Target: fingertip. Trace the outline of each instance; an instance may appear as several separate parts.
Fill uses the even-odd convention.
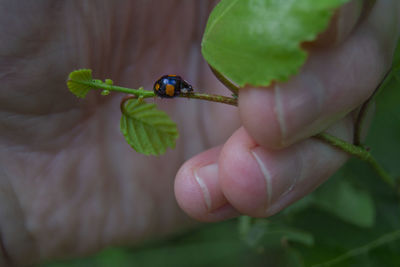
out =
[[[231,205],[237,209],[241,213],[255,217],[266,217],[266,206],[267,202],[266,183],[250,151],[252,147],[256,146],[253,140],[242,127],[227,141],[221,153],[219,162],[220,170],[220,181],[223,192]]]
[[[204,201],[202,199],[201,191],[197,184],[196,184],[192,174],[191,167],[186,164],[184,164],[177,173],[175,181],[174,188],[176,199],[178,204],[184,212],[194,219],[201,220],[206,209]]]
[[[239,107],[240,117],[243,125],[249,133],[257,142],[260,145],[271,148],[280,148],[284,147],[283,136],[285,133],[285,127],[282,115],[282,108],[276,100],[276,96],[272,87],[266,88],[253,88],[247,87],[241,89],[239,92],[240,96]]]
[[[346,154],[316,139],[309,139],[281,150],[272,150],[261,147],[249,136],[246,130],[242,128],[234,133],[224,146],[219,159],[221,188],[229,203],[241,213],[255,217],[268,217],[278,212],[290,204],[311,192],[337,170],[347,158]],[[352,119],[348,117],[328,130],[334,135],[347,141],[352,135]]]
[[[177,173],[175,181],[175,193],[178,204],[189,216],[199,221],[210,222],[221,221],[238,216],[239,214],[227,201],[221,190],[219,183],[219,171],[217,163],[218,157],[222,147],[217,147],[204,152],[194,157],[185,163],[183,165]]]

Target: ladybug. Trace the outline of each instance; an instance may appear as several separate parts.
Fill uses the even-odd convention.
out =
[[[158,79],[155,83],[153,89],[156,95],[161,97],[164,98],[172,98],[183,93],[188,93],[193,91],[193,89],[191,85],[180,77],[181,76],[173,75],[165,75]]]

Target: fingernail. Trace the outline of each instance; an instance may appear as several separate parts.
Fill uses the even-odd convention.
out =
[[[282,145],[285,147],[290,145],[302,139],[317,127],[315,124],[318,123],[318,117],[324,107],[326,89],[320,79],[320,78],[310,71],[303,71],[302,75],[295,78],[295,80],[284,85],[275,87],[275,96],[277,115],[281,129],[282,141]],[[308,94],[304,94],[304,88],[307,88]],[[298,90],[300,86],[302,90]],[[296,116],[291,115],[296,114]]]
[[[285,150],[269,152],[260,147],[256,147],[251,152],[255,159],[266,182],[266,192],[267,196],[266,205],[266,212],[268,215],[269,208],[277,203],[284,196],[292,191],[301,175],[298,171],[302,169],[297,160],[297,157],[289,156]]]
[[[194,175],[203,195],[205,204],[209,212],[221,207],[227,203],[227,201],[223,195],[219,185],[218,174],[218,164],[211,164],[199,168],[194,171]]]

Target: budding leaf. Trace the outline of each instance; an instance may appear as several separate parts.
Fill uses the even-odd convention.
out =
[[[166,113],[157,109],[155,104],[150,104],[138,99],[130,99],[124,104],[121,119],[120,128],[126,140],[131,146],[134,149],[138,152],[147,155],[160,155],[164,153],[168,147],[173,148],[175,147],[175,142],[179,135],[176,124],[172,121]]]
[[[330,19],[336,8],[349,0],[284,0],[280,1],[274,0],[221,0],[212,12],[208,20],[202,42],[202,53],[207,62],[220,73],[241,87],[247,84],[258,86],[268,86],[273,81],[284,81],[297,72],[306,60],[307,54],[301,47],[302,42],[315,40],[318,34],[327,28]]]
[[[70,91],[75,95],[80,98],[84,98],[91,88],[92,87],[88,84],[93,81],[92,74],[92,70],[88,69],[79,69],[81,70],[76,70],[70,73],[68,78],[67,85]]]

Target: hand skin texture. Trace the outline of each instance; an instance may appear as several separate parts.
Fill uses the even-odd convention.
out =
[[[399,30],[399,2],[395,0],[378,0],[371,6],[356,0],[339,9],[328,31],[312,44],[304,44],[310,52],[309,59],[298,75],[285,84],[276,83],[268,89],[247,87],[240,91],[239,108],[196,100],[178,99],[155,99],[156,103],[177,121],[181,136],[176,148],[159,157],[147,157],[134,152],[126,143],[119,129],[121,94],[104,97],[92,92],[81,102],[67,90],[65,83],[68,72],[78,68],[92,68],[96,78],[112,78],[117,85],[150,89],[155,79],[164,74],[180,74],[192,83],[196,90],[225,94],[230,94],[213,76],[201,56],[199,46],[207,17],[216,1],[106,1],[53,1],[49,0],[27,1],[0,0],[0,256],[0,265],[24,265],[51,259],[83,256],[111,245],[137,244],[143,240],[167,235],[186,228],[195,222],[186,215],[201,221],[219,221],[243,214],[260,217],[272,215],[312,191],[338,169],[347,156],[310,136],[325,130],[350,142],[353,130],[353,118],[357,109],[372,93],[390,66]]]

